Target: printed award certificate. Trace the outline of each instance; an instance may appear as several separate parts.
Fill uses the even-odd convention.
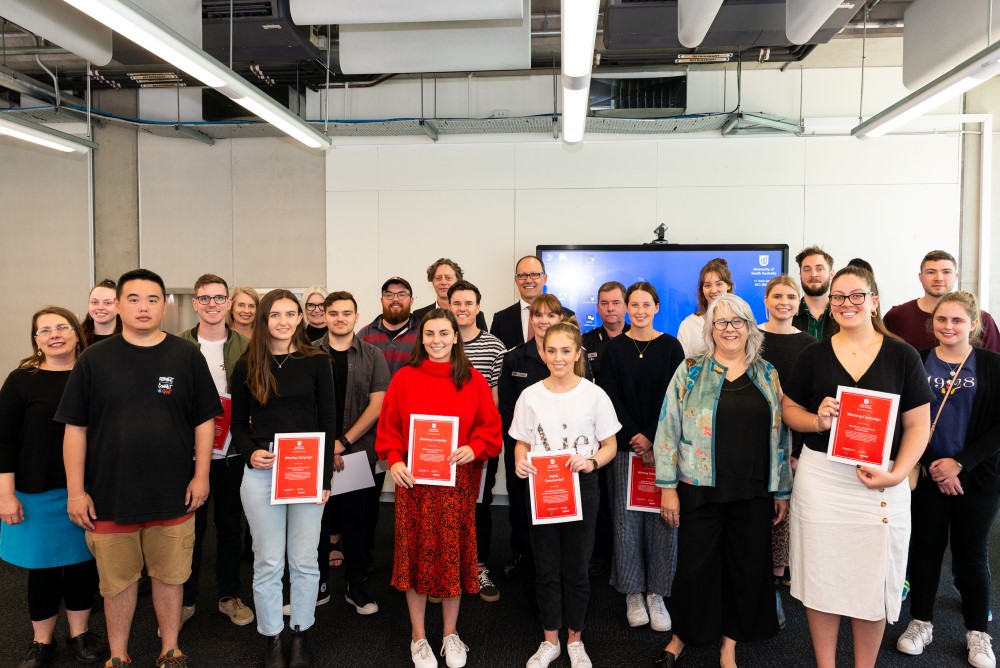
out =
[[[324,468],[325,432],[275,433],[273,451],[276,456],[272,470],[272,481],[271,504],[314,503],[321,501],[323,492],[322,477]]]
[[[537,469],[537,473],[528,477],[532,523],[536,525],[577,521],[582,520],[582,507],[578,473],[570,470],[567,466],[569,460],[576,452],[568,450],[546,452],[528,453],[528,461]]]
[[[231,420],[231,395],[227,394],[222,394],[219,399],[225,412],[215,417],[215,433],[212,456],[213,459],[221,459],[226,457],[231,443],[231,434],[230,430]]]
[[[487,470],[488,462],[484,461],[476,461],[471,464],[479,468],[479,478],[477,503],[483,503],[484,495],[486,484]]]
[[[865,465],[888,471],[890,453],[899,405],[899,395],[838,385],[836,398],[839,403],[838,417],[834,419],[830,434],[827,456],[829,460],[852,465]]]
[[[647,466],[642,462],[642,458],[633,452],[629,457],[627,510],[659,513],[661,505],[661,490],[655,486],[655,466]]]
[[[411,414],[409,426],[408,467],[416,485],[418,484],[455,487],[456,475],[456,466],[447,460],[457,448],[458,430],[458,416],[444,416]]]

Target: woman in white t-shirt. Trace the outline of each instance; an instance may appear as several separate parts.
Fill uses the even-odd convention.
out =
[[[590,590],[589,559],[593,546],[599,499],[597,469],[613,461],[617,450],[615,435],[621,427],[609,398],[603,390],[583,378],[585,364],[580,329],[571,322],[562,322],[548,328],[543,341],[543,356],[550,373],[549,377],[525,389],[517,401],[509,434],[517,441],[515,451],[516,473],[522,479],[539,472],[528,458],[528,452],[574,450],[566,466],[578,473],[583,520],[530,526],[530,534],[536,568],[536,586],[545,639],[527,663],[528,668],[545,668],[561,655],[558,631],[565,625],[569,631],[567,649],[573,668],[591,667],[591,663],[581,639]]]
[[[684,319],[678,327],[677,338],[680,342],[687,357],[696,357],[705,353],[707,349],[703,336],[705,314],[709,306],[722,294],[733,292],[734,285],[727,261],[723,258],[715,258],[704,265],[699,274],[697,292],[698,310]]]

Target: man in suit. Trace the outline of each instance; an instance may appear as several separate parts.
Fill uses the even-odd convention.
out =
[[[499,338],[506,348],[510,349],[527,341],[530,337],[528,330],[529,309],[532,299],[542,293],[547,279],[544,263],[537,256],[525,256],[516,263],[514,279],[519,293],[519,300],[510,306],[495,313],[489,332]],[[565,317],[573,316],[574,312],[564,306]]]

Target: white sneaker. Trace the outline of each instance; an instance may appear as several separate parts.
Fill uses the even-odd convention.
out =
[[[561,655],[560,644],[552,644],[547,641],[543,641],[536,652],[527,660],[526,668],[546,668]]]
[[[457,634],[451,634],[444,637],[440,655],[445,657],[448,668],[463,668],[466,664],[468,647],[462,642]]]
[[[426,639],[421,639],[416,642],[410,642],[411,658],[415,668],[437,668],[438,664],[433,652],[429,644]]]
[[[968,631],[966,635],[968,650],[968,662],[973,666],[977,668],[996,668],[996,660],[991,645],[991,636],[984,632],[976,631]]]
[[[586,651],[582,640],[576,642],[567,644],[567,652],[570,658],[572,668],[593,668],[593,665]]]
[[[648,594],[645,599],[648,610],[651,628],[653,631],[662,632],[670,631],[672,627],[672,621],[668,611],[666,610],[663,597],[655,594]]]
[[[627,619],[630,627],[639,627],[648,624],[650,620],[645,604],[643,600],[643,595],[639,593],[626,595],[627,615]]]
[[[931,622],[925,622],[914,619],[909,622],[907,628],[897,641],[897,649],[901,652],[910,655],[919,655],[923,652],[924,648],[932,642],[933,636],[933,626]]]

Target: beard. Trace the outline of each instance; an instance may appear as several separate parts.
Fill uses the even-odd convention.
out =
[[[801,287],[805,295],[812,297],[818,297],[828,295],[832,281],[826,281],[818,287],[814,287],[804,282]]]
[[[401,325],[410,319],[411,312],[410,307],[403,307],[399,310],[392,309],[392,305],[388,306],[384,306],[382,315],[383,319],[383,322],[391,326]]]

